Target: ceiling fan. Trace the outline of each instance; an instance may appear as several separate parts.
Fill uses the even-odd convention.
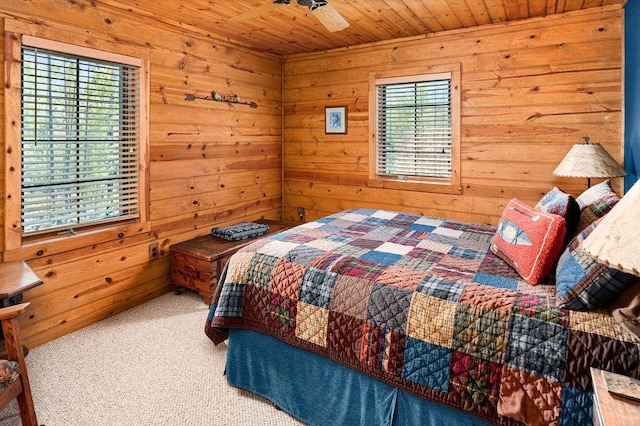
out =
[[[311,12],[328,31],[333,32],[341,31],[349,26],[349,24],[336,9],[325,0],[296,0],[299,5],[308,7]],[[264,5],[230,19],[231,22],[244,22],[262,15],[273,9],[277,8],[280,5],[289,5],[292,0],[274,0],[273,2]]]

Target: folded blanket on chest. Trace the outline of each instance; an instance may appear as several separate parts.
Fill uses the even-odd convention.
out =
[[[268,225],[251,222],[243,222],[225,227],[212,228],[212,236],[232,241],[240,240],[262,235],[266,234],[269,229]]]

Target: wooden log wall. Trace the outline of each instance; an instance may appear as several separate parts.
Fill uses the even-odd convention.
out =
[[[208,233],[212,227],[245,220],[282,218],[282,58],[258,53],[137,15],[108,7],[101,2],[53,0],[3,0],[0,10],[0,26],[5,18],[36,23],[47,31],[81,34],[90,46],[97,38],[104,42],[135,46],[150,50],[150,93],[149,190],[150,232],[123,238],[88,239],[83,247],[62,239],[35,250],[27,247],[11,253],[3,252],[3,260],[23,259],[44,279],[44,284],[26,293],[24,298],[32,303],[22,321],[26,344],[35,346],[169,291],[169,245]],[[214,90],[224,95],[237,94],[244,100],[257,102],[258,107],[198,100],[189,102],[184,99],[187,92],[204,97]],[[0,89],[0,143],[4,147],[4,91]],[[149,260],[149,244],[160,243],[160,260]],[[4,161],[0,165],[0,196],[5,200]],[[4,202],[0,202],[0,220],[4,221]],[[4,36],[0,33],[0,49],[4,49]],[[4,233],[0,241],[4,248]]]
[[[600,142],[617,160],[622,161],[622,13],[620,7],[607,7],[561,15],[436,34],[430,36],[368,45],[319,53],[285,56],[284,220],[298,220],[297,207],[304,207],[307,221],[348,208],[367,207],[404,211],[476,222],[496,224],[509,198],[517,197],[533,206],[554,184],[576,195],[586,188],[586,179],[555,178],[551,173],[573,144],[583,142],[582,135],[590,136],[592,142]],[[369,90],[368,79],[371,72],[408,68],[421,69],[432,64],[461,64],[461,196],[374,188],[367,187],[368,167]],[[325,135],[324,130],[324,107],[348,106],[348,135]],[[615,179],[616,189],[621,190],[621,179]]]

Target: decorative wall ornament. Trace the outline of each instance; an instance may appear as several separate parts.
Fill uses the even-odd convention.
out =
[[[212,91],[210,96],[199,97],[194,94],[185,94],[185,101],[193,101],[197,99],[213,101],[224,102],[231,104],[241,104],[250,106],[252,108],[257,108],[258,106],[256,102],[248,101],[242,101],[239,96],[235,94],[227,96],[222,95],[216,91]]]

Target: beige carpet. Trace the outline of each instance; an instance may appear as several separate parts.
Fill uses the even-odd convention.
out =
[[[39,423],[48,426],[207,425],[299,425],[296,420],[263,400],[228,385],[223,375],[226,358],[226,345],[214,346],[203,332],[208,309],[200,297],[186,290],[182,295],[168,294],[105,320],[31,350],[26,359]],[[0,425],[21,425],[15,403],[0,412]]]

